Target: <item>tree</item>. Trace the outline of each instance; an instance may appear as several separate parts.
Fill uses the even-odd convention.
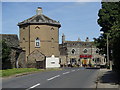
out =
[[[115,66],[115,70],[119,71],[120,73],[120,25],[118,21],[112,28],[111,32],[112,36],[112,41],[111,39],[112,45],[113,49],[112,47],[113,53],[113,61]],[[119,17],[118,20],[120,20]]]
[[[102,2],[102,9],[99,10],[98,17],[99,15],[98,23],[102,28],[101,27],[101,31],[104,31],[106,33],[110,31],[112,26],[114,26],[114,23],[118,21],[118,17],[119,13],[118,11],[119,7],[119,3],[117,2]]]
[[[2,69],[7,69],[11,68],[11,64],[10,59],[11,48],[6,44],[4,40],[2,41],[0,41],[0,44],[2,44],[2,52],[0,52],[1,53],[2,53],[0,56],[0,60],[2,60]],[[1,57],[1,55],[2,55],[2,56]]]
[[[105,33],[103,34],[98,38],[93,39],[95,40],[95,42],[96,46],[101,49],[101,52],[99,53],[103,54],[106,53],[106,41],[107,35],[109,32],[109,51],[113,50],[111,51],[113,51],[112,55],[111,52],[109,52],[113,58],[112,58],[114,61],[115,66],[117,70],[120,70],[120,60],[117,58],[120,58],[120,52],[119,48],[120,44],[120,21],[119,23],[120,19],[120,10],[119,5],[120,7],[120,2],[102,2],[101,5],[102,3],[102,8],[100,9],[98,14],[99,18],[98,20],[98,24],[102,27],[100,31],[102,31]]]
[[[100,9],[98,14],[99,18],[98,20],[98,24],[102,27],[100,31],[103,31],[105,33],[98,38],[94,39],[96,44],[98,47],[99,48],[102,50],[102,54],[105,53],[106,53],[106,39],[107,41],[106,37],[107,39],[107,34],[111,32],[112,29],[111,29],[115,24],[115,22],[118,22],[118,16],[119,18],[118,14],[119,15],[118,9],[119,11],[119,3],[117,2],[102,2],[101,5],[102,3],[102,8]],[[110,46],[109,46],[111,49],[111,42],[112,36],[110,33],[109,38],[110,45],[109,43]]]

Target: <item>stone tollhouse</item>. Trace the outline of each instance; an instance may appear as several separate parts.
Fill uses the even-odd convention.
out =
[[[23,22],[18,23],[20,34],[19,32],[20,40],[20,47],[24,50],[26,51],[26,56],[25,60],[27,64],[27,67],[32,67],[43,68],[47,68],[60,67],[59,60],[59,54],[60,56],[59,47],[59,29],[61,26],[61,24],[60,23],[56,21],[51,19],[43,14],[42,12],[42,8],[40,7],[38,7],[36,11],[36,15],[28,19],[23,21]]]

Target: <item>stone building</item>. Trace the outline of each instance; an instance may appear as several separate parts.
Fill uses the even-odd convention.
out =
[[[19,40],[17,35],[15,34],[0,34],[0,36],[1,40],[5,41],[5,42],[7,45],[8,46],[11,48],[10,59],[10,63],[6,64],[8,65],[2,65],[5,67],[1,67],[4,69],[13,68],[26,67],[25,62],[25,52],[26,51],[22,50],[23,49],[19,47]]]
[[[60,55],[61,66],[62,65],[82,65],[80,66],[88,65],[86,66],[91,65],[96,65],[94,64],[100,65],[104,65],[106,64],[106,60],[105,60],[104,56],[100,55],[99,53],[99,49],[95,47],[97,46],[94,45],[94,42],[90,41],[89,40],[88,36],[85,41],[81,41],[79,37],[77,41],[67,41],[65,40],[65,36],[63,33],[62,38],[62,44],[59,45]]]
[[[18,24],[20,32],[20,47],[24,50],[26,51],[26,59],[25,59],[27,63],[28,67],[36,67],[37,65],[37,68],[47,68],[60,67],[59,60],[59,54],[60,56],[59,47],[59,29],[61,26],[61,24],[57,21],[53,20],[46,16],[42,13],[42,8],[40,7],[38,7],[36,11],[36,15],[35,15],[32,17],[19,23]]]

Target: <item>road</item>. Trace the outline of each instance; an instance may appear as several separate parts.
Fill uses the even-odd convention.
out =
[[[29,90],[33,88],[95,88],[95,83],[99,70],[100,69],[92,69],[76,68],[67,68],[59,71],[55,71],[41,72],[36,73],[22,76],[18,77],[11,78],[7,79],[3,79],[2,86],[2,88],[26,88],[24,89]]]

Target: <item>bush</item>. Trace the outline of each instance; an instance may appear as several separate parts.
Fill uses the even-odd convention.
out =
[[[4,42],[6,41],[0,41],[0,44],[2,44],[2,53],[1,51],[2,55],[1,53],[2,56],[0,56],[0,60],[3,60],[1,61],[2,63],[2,69],[8,69],[12,68],[11,61],[10,63],[10,58],[11,48]]]

